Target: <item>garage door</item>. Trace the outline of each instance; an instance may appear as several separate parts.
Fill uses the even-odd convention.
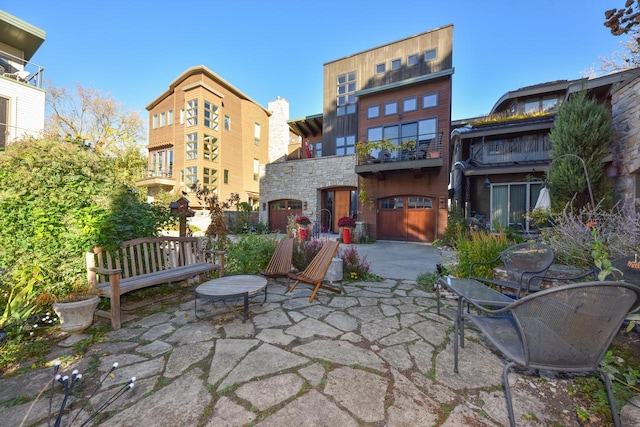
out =
[[[396,196],[379,200],[377,223],[377,231],[378,239],[383,240],[418,241],[432,242],[435,238],[436,224],[436,213],[434,207],[434,198],[423,196]]]
[[[287,219],[290,215],[298,216],[302,214],[302,202],[299,200],[287,199],[280,200],[269,202],[269,227],[271,231],[278,231],[282,233],[286,233]]]

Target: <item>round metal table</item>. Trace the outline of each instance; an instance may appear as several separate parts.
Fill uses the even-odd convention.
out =
[[[267,279],[261,276],[255,275],[231,275],[208,281],[198,286],[195,290],[195,312],[196,318],[200,318],[197,313],[197,300],[200,298],[211,301],[221,301],[225,302],[233,299],[244,298],[244,313],[243,322],[248,319],[249,298],[256,296],[259,292],[264,290],[265,302],[267,295]]]

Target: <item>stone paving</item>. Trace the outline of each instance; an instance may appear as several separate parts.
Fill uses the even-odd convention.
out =
[[[413,280],[385,280],[381,282],[342,283],[342,295],[320,292],[313,304],[308,302],[311,289],[301,286],[288,295],[282,282],[270,282],[267,302],[261,305],[262,295],[252,301],[250,318],[245,324],[224,305],[203,304],[205,320],[195,319],[192,287],[149,301],[131,303],[124,299],[123,329],[106,333],[107,338],[89,348],[85,356],[64,366],[65,373],[75,368],[87,373],[84,396],[88,395],[116,361],[120,365],[89,401],[95,409],[133,376],[137,378],[132,392],[114,403],[98,420],[104,426],[356,426],[360,425],[385,426],[491,426],[508,424],[503,391],[500,383],[503,363],[473,330],[468,327],[465,348],[460,351],[460,374],[453,374],[452,335],[453,303],[446,304],[440,316],[436,314],[434,295],[419,290]],[[31,403],[53,372],[48,368],[0,380],[0,403],[11,401],[18,403],[2,409],[1,425],[18,426],[29,412],[25,425],[47,425],[48,394]],[[535,377],[512,375],[515,413],[523,425],[572,425],[566,414],[550,412],[545,403],[554,397],[537,390]],[[62,341],[50,359],[64,355],[84,335],[73,335]],[[547,378],[546,393],[554,393],[554,378]],[[73,417],[81,403],[70,400]],[[54,402],[61,401],[57,392]]]

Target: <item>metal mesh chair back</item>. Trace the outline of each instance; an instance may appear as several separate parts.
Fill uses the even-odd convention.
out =
[[[512,305],[511,311],[520,329],[522,343],[524,351],[525,365],[545,369],[568,371],[590,371],[595,370],[619,329],[628,312],[638,303],[640,288],[623,282],[588,282],[562,286],[542,291],[519,300]]]
[[[544,244],[537,242],[529,242],[515,245],[507,249],[501,254],[501,258],[504,264],[508,281],[525,284],[531,276],[544,275],[553,263],[554,255],[552,248]],[[539,290],[542,282],[542,278],[535,277],[529,284],[530,290]]]

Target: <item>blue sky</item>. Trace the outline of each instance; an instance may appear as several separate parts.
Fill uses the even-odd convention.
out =
[[[164,91],[173,80],[190,66],[205,65],[263,106],[280,95],[290,102],[290,119],[322,113],[323,64],[364,50],[452,23],[454,27],[452,119],[461,119],[488,113],[498,98],[507,92],[525,86],[554,80],[581,78],[581,71],[600,66],[599,58],[621,50],[622,39],[612,36],[603,25],[604,10],[623,5],[623,0],[451,1],[406,0],[400,3],[374,0],[326,0],[321,2],[232,0],[152,1],[5,0],[0,8],[46,31],[48,37],[31,61],[45,68],[45,78],[57,86],[72,87],[76,82],[113,95],[118,101],[147,118],[146,106]]]

